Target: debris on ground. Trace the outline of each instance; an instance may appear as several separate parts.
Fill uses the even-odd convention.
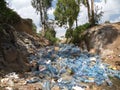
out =
[[[41,74],[44,74],[44,80],[46,77],[47,81],[50,77],[51,78],[56,82],[51,84],[57,84],[61,89],[65,87],[66,88],[69,90],[74,87],[78,85],[79,87],[79,83],[83,82],[86,83],[96,83],[97,85],[101,85],[106,82],[109,86],[112,86],[112,83],[109,77],[118,77],[116,78],[120,79],[120,71],[118,70],[114,67],[108,64],[102,62],[101,58],[97,55],[93,54],[92,55],[87,52],[81,52],[81,50],[77,47],[73,45],[62,44],[58,47],[56,47],[56,50],[52,45],[51,47],[47,47],[43,49],[40,50],[37,56],[38,57],[34,57],[34,60],[36,60],[38,64],[37,64],[38,69],[34,70],[33,73],[35,75],[41,76]]]
[[[93,83],[94,83],[99,86],[105,83],[107,83],[110,88],[113,84],[111,80],[111,77],[115,77],[119,79],[120,79],[120,71],[115,68],[109,64],[103,63],[99,55],[95,54],[91,54],[86,51],[81,51],[77,46],[70,44],[72,45],[65,44],[61,44],[57,47],[51,46],[45,48],[41,48],[35,56],[32,55],[30,58],[31,70],[31,74],[26,76],[28,77],[26,78],[24,78],[22,84],[24,85],[28,84],[33,85],[31,84],[37,83],[42,87],[38,89],[38,90],[87,90],[88,88],[88,86],[82,83],[88,83],[86,84]],[[8,81],[11,77],[12,79],[12,81],[5,87],[9,86],[10,87],[14,87],[14,85],[15,81],[13,80],[14,78],[20,80],[20,78],[16,75],[18,74],[12,73],[14,74],[5,75],[8,76],[0,80],[2,84],[5,81],[3,80]],[[37,89],[31,89],[33,90],[37,90]],[[8,83],[7,81],[6,83]]]

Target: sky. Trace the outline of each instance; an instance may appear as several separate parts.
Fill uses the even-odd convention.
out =
[[[40,25],[40,16],[38,15],[37,14],[35,10],[31,5],[31,0],[5,0],[9,2],[9,7],[13,9],[15,11],[23,18],[31,18],[37,27],[37,31],[39,32],[40,28],[41,30]],[[104,13],[102,18],[101,19],[100,23],[104,23],[105,21],[116,22],[120,22],[120,0],[107,0],[106,4],[104,1],[105,0],[95,0],[95,5],[99,7]],[[87,13],[87,9],[82,5],[80,10],[81,12],[79,13],[78,20],[78,24],[80,25],[86,23],[88,20]],[[66,31],[64,27],[60,27],[56,26],[55,29],[57,33],[56,36],[58,37],[63,36],[65,35],[65,31]],[[54,17],[53,13],[55,9],[55,5],[57,1],[58,0],[53,0],[52,6],[54,6],[48,10],[48,15],[50,19],[54,19]]]

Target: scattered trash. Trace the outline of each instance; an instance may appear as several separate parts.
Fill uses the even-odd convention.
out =
[[[31,84],[29,83],[35,83],[40,81],[41,80],[37,77],[33,77],[35,78],[31,78],[29,81],[28,79],[26,83],[27,83]]]
[[[5,90],[13,90],[13,88],[11,87],[5,87]]]
[[[60,90],[59,86],[55,86],[50,90]]]
[[[14,79],[18,79],[19,78],[18,74],[17,74],[14,72],[7,74],[5,77]]]
[[[6,86],[9,79],[10,78],[4,78],[2,79],[1,80],[1,87],[4,86]]]
[[[1,87],[6,86],[10,86],[10,87],[14,86],[14,82],[13,79],[9,78],[5,78],[1,79]]]
[[[13,87],[14,85],[14,81],[10,79],[9,79],[7,83],[9,87],[10,86]]]
[[[74,90],[86,90],[78,86],[75,86],[71,88]]]
[[[31,65],[31,70],[33,75],[35,75],[36,76],[28,80],[26,80],[26,84],[36,83],[37,82],[41,82],[43,87],[43,89],[42,90],[81,90],[85,90],[85,86],[80,85],[80,83],[96,83],[97,85],[101,85],[106,82],[109,86],[112,86],[112,83],[109,77],[116,77],[120,79],[120,71],[118,70],[114,67],[102,62],[101,58],[96,54],[91,54],[86,51],[82,52],[80,50],[77,46],[64,44],[62,44],[60,45],[55,47],[51,46],[44,48],[40,49],[40,50],[34,57],[32,54],[33,62],[32,60],[30,61]],[[6,83],[9,81],[9,86],[14,86],[14,82],[13,82],[8,80],[17,79],[19,78],[17,74],[13,72],[5,76],[7,77],[1,80],[2,83]],[[58,87],[53,87],[56,86]]]
[[[50,82],[49,81],[45,81],[43,85],[43,90],[51,90],[50,87]]]
[[[41,49],[38,54],[40,56],[38,60],[37,61],[39,65],[39,69],[38,73],[44,73],[45,76],[52,78],[57,78],[56,84],[61,88],[59,89],[66,88],[69,90],[71,90],[71,88],[74,88],[74,90],[84,90],[84,88],[77,86],[76,85],[81,82],[88,83],[95,83],[98,85],[100,85],[104,83],[105,81],[110,86],[112,86],[112,82],[110,81],[109,76],[116,77],[120,78],[120,71],[117,71],[116,68],[112,67],[110,69],[110,65],[103,63],[102,62],[101,58],[96,54],[90,54],[86,51],[87,52],[81,52],[79,48],[73,45],[62,44],[54,48],[53,46],[48,47],[45,49]],[[48,80],[47,82],[44,83],[45,86],[49,88],[51,83],[50,84]],[[64,75],[69,76],[73,77],[68,79],[63,79],[65,78]],[[46,90],[50,90],[48,89],[43,89]],[[54,55],[54,60],[53,58]],[[75,86],[77,87],[74,87]]]

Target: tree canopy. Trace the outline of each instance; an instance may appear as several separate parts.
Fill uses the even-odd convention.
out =
[[[61,26],[66,25],[68,24],[70,29],[71,27],[72,29],[73,24],[76,19],[77,22],[77,18],[79,13],[80,8],[79,7],[80,0],[58,0],[54,14],[55,16],[55,20],[57,20],[59,25]]]
[[[6,4],[5,0],[0,0],[0,12],[6,8]]]

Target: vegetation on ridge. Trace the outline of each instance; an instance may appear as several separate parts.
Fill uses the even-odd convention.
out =
[[[5,0],[1,0],[0,3],[0,23],[5,23],[13,25],[14,24],[19,23],[21,18],[20,17],[16,12],[11,9],[7,7],[7,2],[6,4]]]

